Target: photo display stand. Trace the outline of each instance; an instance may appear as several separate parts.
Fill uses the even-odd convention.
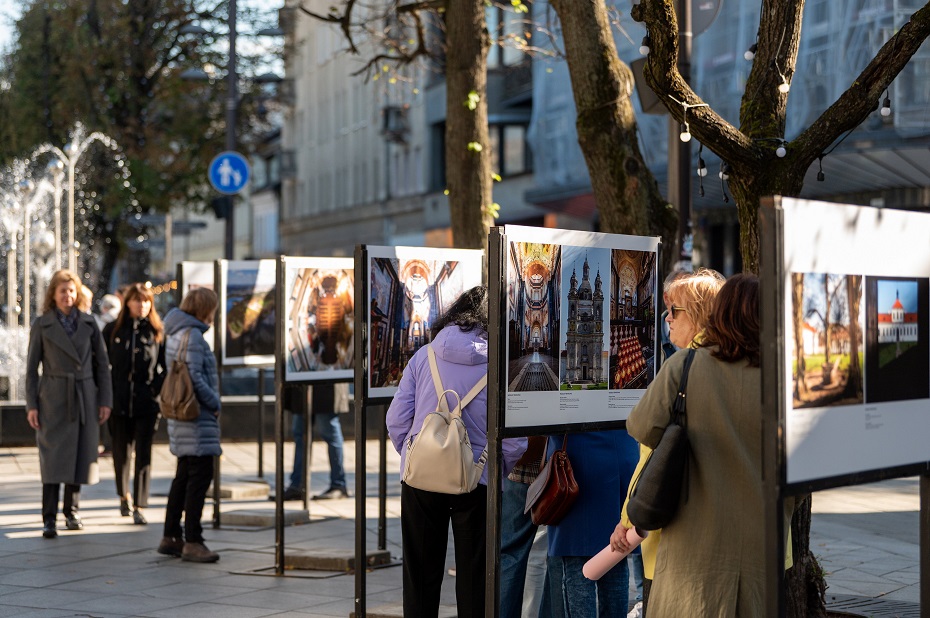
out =
[[[388,439],[385,415],[407,362],[416,350],[430,342],[431,323],[444,313],[463,292],[482,283],[483,251],[475,250],[357,245],[355,255],[355,352],[354,356],[356,473],[355,586],[355,617],[366,617],[367,534],[366,493],[366,466],[367,408],[379,405],[379,493],[378,550],[386,550],[387,446]]]
[[[626,417],[654,378],[659,350],[659,238],[509,226],[492,228],[489,238],[489,259],[488,502],[486,602],[485,616],[492,618],[499,614],[502,439],[557,433],[624,429]]]
[[[284,387],[296,385],[327,385],[350,382],[353,376],[354,354],[353,328],[355,317],[354,262],[352,258],[307,257],[280,256],[276,263],[275,306],[281,310],[276,311],[275,362],[275,442],[276,446],[275,487],[275,574],[283,576],[285,571],[284,446],[286,425]],[[307,410],[304,433],[302,478],[304,483],[303,509],[309,513],[310,473],[309,456],[313,435],[312,410]]]
[[[216,358],[221,394],[224,369],[244,367],[258,368],[258,425],[263,428],[262,422],[264,403],[264,371],[274,365],[275,337],[275,303],[276,261],[271,259],[238,261],[225,259],[214,261],[214,289],[218,297],[217,316],[214,323],[214,353]],[[221,528],[221,507],[220,496],[221,474],[220,457],[216,457],[214,468],[213,497],[214,503],[213,528]],[[262,444],[260,439],[258,447],[261,454]],[[259,437],[263,440],[263,429]]]
[[[769,617],[786,614],[784,582],[785,526],[782,510],[785,499],[820,490],[920,475],[920,595],[922,616],[930,608],[930,417],[930,214],[775,197],[764,199],[759,210],[762,234],[761,275],[761,318],[763,422],[763,476],[766,500],[766,606]]]

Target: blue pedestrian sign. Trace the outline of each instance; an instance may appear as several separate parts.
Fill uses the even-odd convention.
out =
[[[208,174],[211,185],[219,192],[228,195],[239,194],[250,179],[250,167],[245,157],[236,151],[227,151],[221,153],[214,158],[210,164]]]

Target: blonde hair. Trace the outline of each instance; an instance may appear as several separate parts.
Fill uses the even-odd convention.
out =
[[[673,281],[668,285],[667,292],[669,298],[675,306],[682,306],[686,309],[691,320],[699,332],[705,329],[709,321],[714,305],[714,300],[726,281],[722,274],[712,269],[700,268],[695,272],[681,277]]]
[[[74,284],[77,293],[76,306],[80,303],[81,296],[83,296],[82,289],[82,284],[79,276],[70,270],[62,269],[53,274],[49,283],[41,309],[41,313],[45,313],[51,310],[56,306],[55,299],[55,292],[60,285],[70,282]]]
[[[76,308],[85,313],[89,313],[91,309],[93,298],[93,293],[90,288],[85,285],[81,285],[76,301]]]
[[[206,323],[209,318],[216,311],[218,304],[218,298],[215,292],[207,288],[196,288],[189,291],[184,297],[180,305],[180,310],[191,315],[201,321]]]

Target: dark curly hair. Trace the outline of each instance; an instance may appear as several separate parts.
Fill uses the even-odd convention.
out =
[[[478,328],[484,332],[488,331],[488,288],[484,286],[476,286],[463,293],[442,316],[435,321],[432,326],[432,337],[436,336],[442,329],[451,324],[457,324],[462,331],[468,332]]]

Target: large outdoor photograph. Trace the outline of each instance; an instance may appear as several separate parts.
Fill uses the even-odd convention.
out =
[[[354,276],[353,261],[348,258],[293,258],[285,261],[286,295],[286,322],[285,329],[286,377],[288,381],[351,377],[354,357],[353,335],[354,331]]]
[[[819,273],[791,273],[792,317],[789,335],[793,352],[792,371],[793,408],[813,408],[859,404],[863,403],[864,309],[862,301],[862,276]]]
[[[883,402],[930,398],[930,350],[928,340],[928,278],[917,278],[866,277],[866,317],[868,343],[866,347],[866,403]]]
[[[657,298],[656,293],[657,269],[655,252],[615,249],[611,251],[610,270],[609,369],[609,388],[614,389],[644,389],[652,382],[655,372]]]
[[[560,390],[577,390],[606,389],[608,385],[608,367],[609,337],[606,326],[607,300],[605,289],[610,266],[611,249],[562,246],[563,279],[561,286]]]
[[[480,268],[471,268],[472,264],[456,260],[446,261],[440,258],[442,251],[434,249],[418,249],[423,258],[378,257],[372,256],[370,260],[369,352],[370,388],[396,387],[406,365],[416,351],[432,340],[432,324],[468,289],[480,284]],[[480,261],[480,252],[469,252],[475,254]],[[437,258],[429,259],[428,254],[434,254]]]
[[[561,295],[560,288],[562,261],[562,251],[560,245],[525,242],[509,243],[508,271],[509,301],[507,312],[508,360],[508,392],[540,391],[557,391],[559,387],[559,344]]]
[[[180,301],[190,290],[198,288],[206,288],[215,291],[214,281],[215,277],[215,262],[200,262],[186,261],[179,263],[179,280],[177,305],[180,305]],[[205,340],[211,349],[215,349],[215,331],[212,325],[203,335]]]
[[[271,260],[254,261],[232,261],[225,263],[226,269],[221,306],[224,312],[223,321],[225,329],[223,355],[224,366],[239,364],[273,364],[275,340],[275,262]]]

